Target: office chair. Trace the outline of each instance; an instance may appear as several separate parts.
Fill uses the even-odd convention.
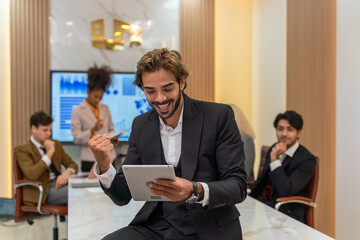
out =
[[[276,202],[275,209],[279,210],[281,206],[282,206],[289,203],[298,203],[306,205],[305,214],[305,223],[309,226],[313,228],[314,228],[314,209],[317,205],[315,202],[315,200],[317,192],[319,176],[319,159],[320,158],[316,157],[316,167],[315,172],[313,176],[307,186],[306,196],[305,197],[301,196],[295,196],[283,197],[276,199],[277,204]]]
[[[270,148],[271,147],[263,145],[261,148],[260,161],[258,172],[257,178],[258,177],[261,175],[261,174],[264,168],[266,159],[267,153]],[[247,187],[250,188],[251,186],[254,182],[255,181],[247,181],[246,184],[247,182]]]
[[[33,218],[39,217],[50,214],[54,216],[53,239],[58,240],[57,215],[62,216],[66,216],[68,212],[68,206],[62,206],[41,204],[43,194],[43,190],[41,182],[31,180],[23,179],[23,175],[17,160],[16,153],[16,148],[15,146],[13,157],[14,186],[16,190],[15,197],[15,214],[14,218],[15,222],[27,220],[27,221],[31,226],[33,223]],[[39,195],[38,204],[33,206],[24,205],[23,200],[23,192],[22,187],[27,185],[32,186],[39,189]]]

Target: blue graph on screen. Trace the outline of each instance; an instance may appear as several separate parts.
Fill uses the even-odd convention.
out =
[[[71,116],[73,108],[81,103],[87,96],[87,76],[85,72],[77,72],[51,71],[51,114],[54,120],[52,136],[53,138],[63,142],[72,142],[73,138],[71,132]],[[112,117],[115,130],[130,129],[133,119],[137,116],[150,110],[151,106],[147,101],[143,92],[136,86],[132,84],[135,78],[135,73],[114,73],[112,76],[112,83],[108,90],[105,93],[101,102],[109,107]],[[130,134],[130,130],[119,137],[119,141],[127,141]]]
[[[64,94],[70,92],[75,92],[82,93],[86,94],[87,88],[87,80],[86,75],[82,76],[77,76],[75,75],[72,79],[71,76],[61,76],[60,79],[60,89],[62,94]],[[81,79],[78,78],[82,77],[81,78]]]

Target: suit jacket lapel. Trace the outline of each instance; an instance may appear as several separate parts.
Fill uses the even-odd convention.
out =
[[[84,99],[82,103],[81,104],[80,103],[81,107],[85,109],[85,111],[81,112],[85,115],[90,119],[91,119],[96,122],[97,120],[89,105],[88,104],[85,99]],[[100,115],[100,107],[99,109],[99,117]]]
[[[145,142],[149,143],[146,151],[145,158],[146,159],[144,163],[145,164],[161,165],[163,156],[162,151],[162,146],[160,133],[159,118],[155,110],[150,110],[153,111],[148,117],[149,122],[147,122],[148,126],[149,124],[148,131],[144,132],[145,136],[144,135],[145,141]]]
[[[182,177],[189,180],[192,180],[197,166],[198,160],[198,156],[201,140],[202,131],[203,123],[203,113],[199,113],[195,107],[191,99],[184,94],[183,93],[184,99],[183,126],[182,127],[182,138],[181,161]]]
[[[39,151],[35,145],[30,141],[32,140],[29,140],[29,143],[31,147],[32,152],[36,155],[36,158],[34,159],[41,159],[42,157]]]

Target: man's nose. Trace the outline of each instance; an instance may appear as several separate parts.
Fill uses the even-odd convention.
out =
[[[156,97],[155,101],[160,103],[166,100],[166,96],[160,92],[158,92],[156,96]]]

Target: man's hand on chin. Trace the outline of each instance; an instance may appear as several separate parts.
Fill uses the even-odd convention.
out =
[[[275,161],[275,160],[279,159],[279,156],[284,153],[287,149],[286,143],[282,142],[278,142],[272,149],[271,153],[270,154],[271,162]]]

